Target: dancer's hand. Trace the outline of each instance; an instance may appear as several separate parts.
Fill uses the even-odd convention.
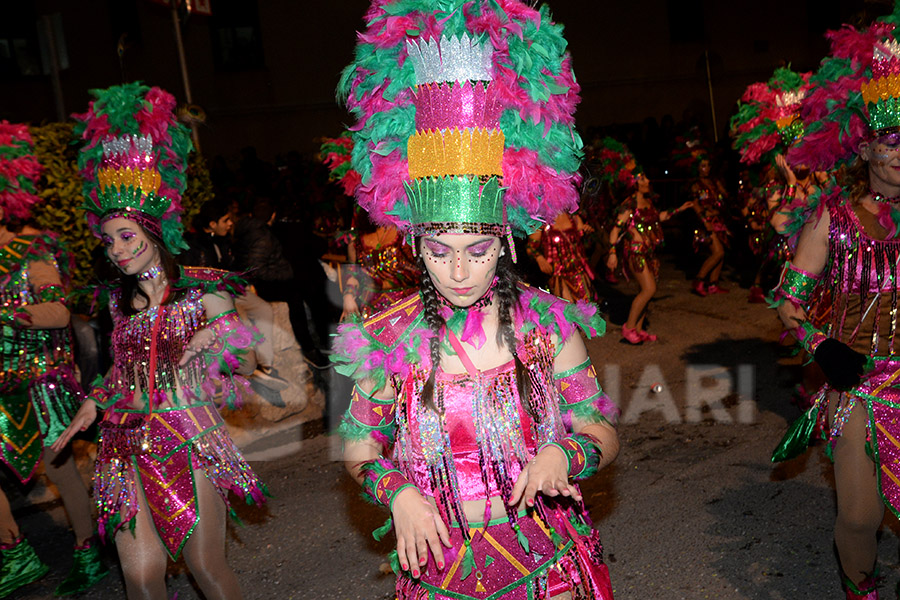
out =
[[[518,505],[519,510],[525,506],[533,506],[536,494],[540,493],[553,497],[561,495],[574,498],[577,502],[583,498],[577,488],[569,482],[568,473],[568,462],[564,453],[559,447],[547,445],[524,467],[517,480],[510,498],[510,505]]]
[[[352,315],[356,315],[360,313],[358,305],[355,298],[350,294],[348,293],[343,296],[343,311],[340,318],[340,321],[344,321],[348,317]]]
[[[538,255],[536,258],[536,262],[538,266],[542,273],[549,275],[553,275],[553,267],[546,258],[542,255]]]
[[[606,263],[607,268],[611,271],[613,271],[616,269],[618,262],[617,255],[614,253],[609,253]]]
[[[177,366],[183,366],[192,360],[201,352],[206,350],[212,345],[216,338],[216,334],[209,328],[204,328],[197,331],[185,348],[184,352]]]
[[[76,433],[84,431],[93,424],[97,416],[97,405],[92,399],[86,398],[82,405],[67,427],[55,442],[50,446],[54,453],[58,453],[66,447],[71,439]]]
[[[791,168],[783,154],[778,154],[775,159],[776,165],[783,178],[785,179],[787,185],[796,185],[797,181],[797,177]]]
[[[421,574],[421,567],[427,563],[430,550],[439,569],[446,567],[442,544],[448,548],[452,546],[448,529],[435,507],[424,499],[417,489],[408,487],[397,494],[393,501],[392,510],[393,523],[397,539],[397,551],[401,568],[409,571],[413,577],[418,578]]]

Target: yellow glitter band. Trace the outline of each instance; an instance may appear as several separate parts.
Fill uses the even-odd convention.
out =
[[[131,187],[141,190],[143,194],[148,194],[159,190],[161,183],[161,177],[159,171],[155,169],[147,170],[135,170],[129,167],[124,169],[118,168],[103,168],[97,171],[97,179],[101,190],[109,187],[113,187],[117,189],[122,186]]]
[[[450,175],[472,175],[481,176],[502,175],[502,160],[505,138],[501,131],[494,129],[473,128],[461,130],[431,131],[415,134],[408,139],[408,152],[409,174],[411,179],[426,177],[442,177]]]
[[[900,75],[894,74],[890,74],[880,79],[871,81],[862,85],[861,88],[863,99],[866,104],[874,103],[881,99],[897,98],[900,97]]]

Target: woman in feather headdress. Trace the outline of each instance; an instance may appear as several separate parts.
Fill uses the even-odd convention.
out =
[[[357,381],[341,430],[348,469],[363,486],[365,497],[389,509],[398,544],[393,559],[398,599],[610,599],[612,594],[597,531],[593,529],[575,482],[613,461],[617,452],[616,409],[600,389],[580,334],[600,335],[605,327],[594,305],[570,303],[519,282],[512,270],[516,257],[511,235],[525,236],[577,205],[577,172],[580,143],[571,118],[579,96],[560,26],[551,21],[546,8],[536,9],[516,0],[479,0],[467,3],[418,0],[376,0],[366,16],[368,28],[361,34],[354,64],[346,70],[341,88],[358,122],[354,129],[354,166],[362,177],[355,196],[376,223],[394,224],[409,238],[423,271],[419,291],[367,320],[343,324],[334,346],[336,369]]]
[[[827,442],[826,451],[833,458],[837,505],[834,538],[848,600],[877,599],[877,535],[886,507],[900,516],[900,491],[896,440],[900,435],[900,386],[896,383],[900,368],[895,347],[900,259],[900,102],[900,48],[895,27],[900,13],[897,9],[892,16],[860,31],[848,26],[828,34],[833,50],[810,81],[815,85],[803,103],[801,117],[808,126],[802,141],[787,154],[790,164],[804,164],[815,170],[840,170],[839,184],[808,197],[804,205],[796,207],[796,218],[789,226],[788,233],[800,232],[795,256],[785,267],[776,295],[779,317],[822,368],[828,382],[816,395],[812,408],[791,427],[772,459],[783,460],[803,452],[817,424]],[[826,306],[830,309],[821,329],[811,313],[810,306]]]
[[[77,116],[76,134],[84,141],[79,158],[88,221],[120,275],[110,294],[110,310],[114,323],[111,345],[113,364],[108,374],[96,384],[67,428],[53,446],[59,451],[77,431],[86,429],[103,410],[94,488],[100,533],[115,539],[129,599],[166,599],[166,561],[182,555],[206,598],[241,599],[240,586],[225,557],[225,532],[229,490],[252,502],[264,501],[265,490],[231,439],[213,401],[220,393],[223,402],[234,407],[247,383],[239,373],[250,374],[256,364],[251,350],[257,334],[242,323],[234,309],[233,298],[244,289],[235,275],[215,269],[177,266],[172,256],[187,248],[182,236],[180,199],[186,185],[185,171],[191,144],[188,130],[174,119],[175,98],[163,90],[133,83],[95,91],[87,114]]]

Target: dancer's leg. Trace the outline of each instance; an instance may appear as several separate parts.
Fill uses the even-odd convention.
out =
[[[137,495],[140,509],[135,517],[136,522],[133,533],[126,524],[115,536],[116,545],[125,581],[128,600],[167,600],[165,575],[167,563],[167,555],[150,516],[150,511],[142,492],[140,490]]]
[[[93,534],[94,524],[89,496],[75,462],[71,445],[58,454],[46,447],[44,451],[44,463],[46,474],[50,480],[58,489],[75,535],[76,545],[81,547]]]
[[[866,411],[863,405],[857,403],[843,429],[843,433],[834,445],[834,468],[837,497],[837,514],[834,537],[842,570],[856,585],[871,574],[876,561],[877,549],[877,533],[883,518],[885,507],[877,491],[877,474],[875,464],[866,453]]]
[[[226,510],[225,504],[213,485],[200,470],[195,470],[194,475],[196,484],[199,522],[185,545],[184,558],[192,574],[206,597],[211,600],[240,600],[242,596],[238,580],[235,574],[228,564],[225,556]]]
[[[635,297],[631,305],[626,326],[630,329],[636,329],[641,328],[645,314],[647,305],[654,295],[656,291],[656,281],[649,267],[646,263],[644,267],[641,271],[633,274],[640,287],[640,291]]]

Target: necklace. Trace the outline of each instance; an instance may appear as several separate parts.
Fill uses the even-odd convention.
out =
[[[495,276],[489,288],[484,295],[471,305],[464,307],[460,307],[453,304],[449,299],[445,298],[442,294],[438,293],[437,296],[441,304],[455,311],[477,311],[487,306],[491,303],[493,297],[493,293],[499,279],[499,278]]]
[[[161,266],[157,264],[151,267],[146,271],[142,273],[137,276],[138,281],[147,281],[155,278],[162,274],[163,270]]]
[[[873,201],[877,203],[897,203],[900,199],[900,194],[894,196],[888,197],[881,194],[869,188],[869,192],[871,196]]]

